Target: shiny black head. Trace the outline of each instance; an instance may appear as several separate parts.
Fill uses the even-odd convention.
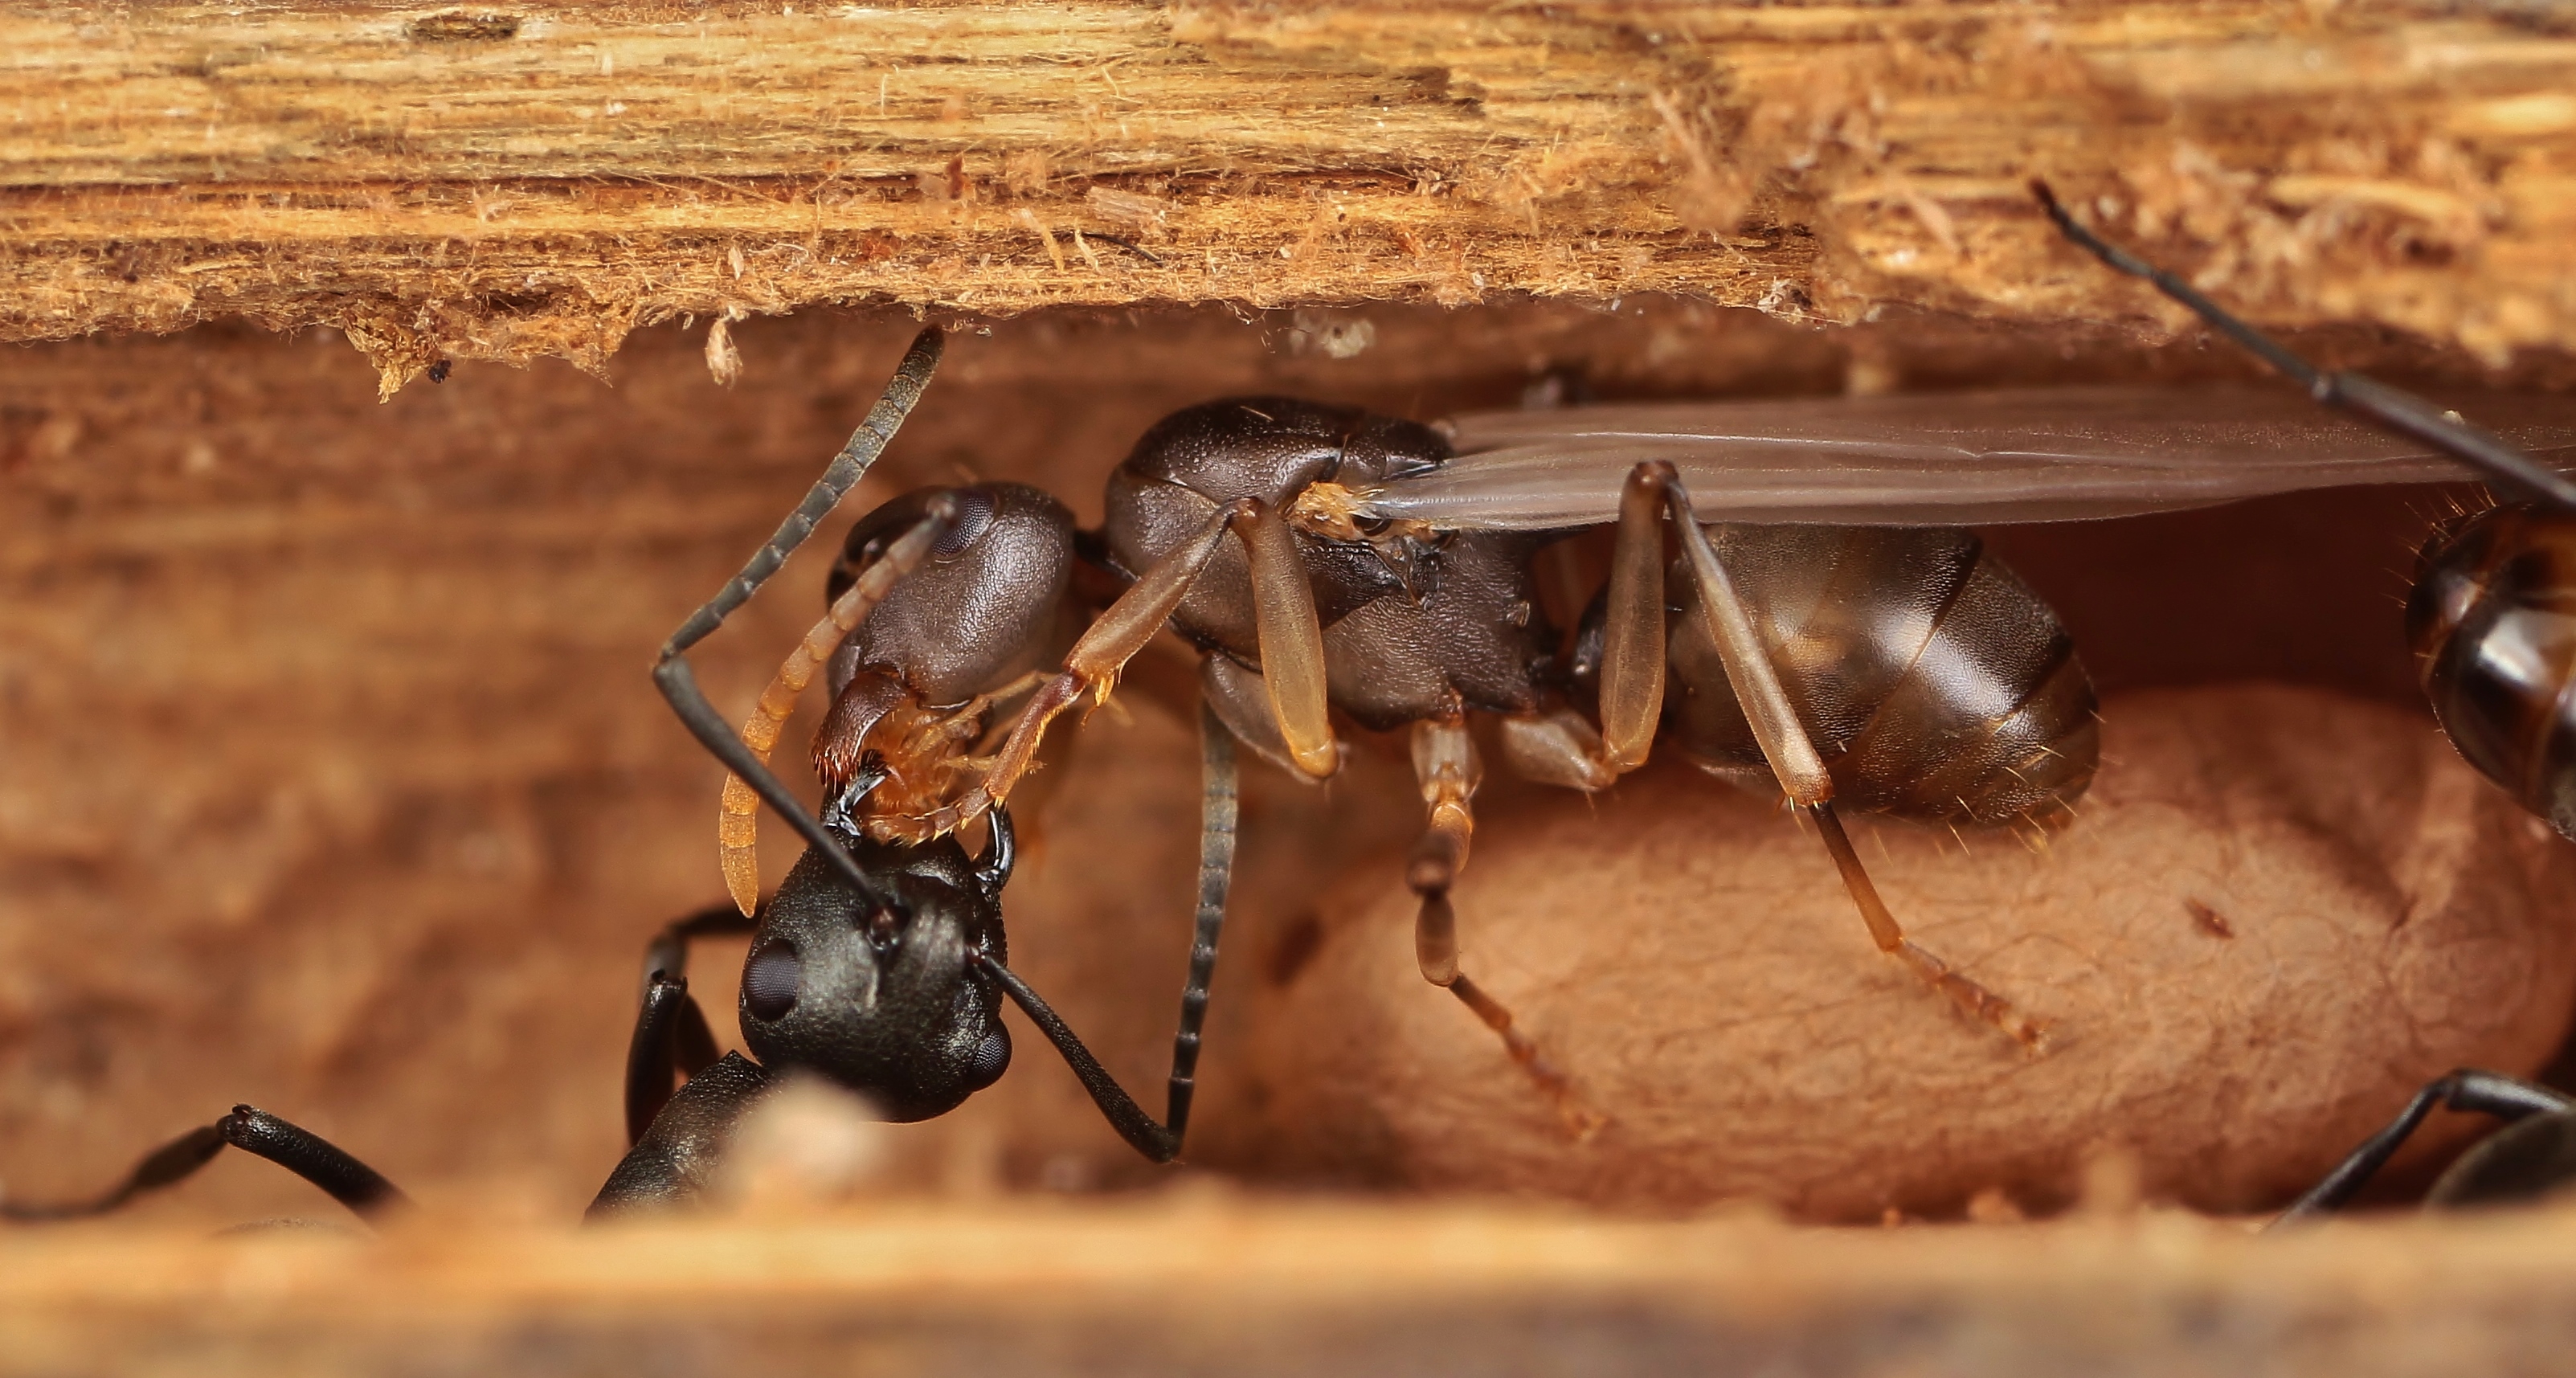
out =
[[[801,1066],[867,1095],[893,1121],[913,1121],[941,1115],[998,1079],[1009,1064],[1010,1039],[998,1017],[1002,994],[972,957],[1006,958],[999,897],[1010,868],[1009,824],[997,810],[994,843],[983,858],[971,858],[948,837],[917,848],[843,839],[856,862],[876,882],[883,904],[863,898],[840,873],[811,850],[797,863],[764,911],[744,969],[739,1008],[744,1039],[757,1059],[774,1072]]]

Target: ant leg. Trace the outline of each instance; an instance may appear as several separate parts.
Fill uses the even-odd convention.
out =
[[[729,904],[709,907],[667,924],[648,946],[645,964],[645,988],[626,1066],[624,1103],[631,1148],[673,1093],[675,1076],[683,1082],[717,1060],[719,1053],[712,1031],[697,1000],[687,994],[685,975],[691,941],[698,937],[751,932],[756,923]]]
[[[1501,1039],[1505,1050],[1549,1098],[1566,1124],[1579,1137],[1587,1137],[1604,1123],[1604,1117],[1580,1103],[1566,1075],[1543,1058],[1528,1037],[1517,1029],[1509,1009],[1466,976],[1460,968],[1455,916],[1448,894],[1468,856],[1473,829],[1470,801],[1481,780],[1481,766],[1464,720],[1425,720],[1415,725],[1411,754],[1430,819],[1409,860],[1405,880],[1417,897],[1416,950],[1423,978],[1452,993]]]
[[[1222,506],[1183,541],[1149,568],[1092,622],[1065,657],[1062,668],[1025,702],[981,783],[947,806],[920,817],[872,816],[870,832],[891,841],[920,841],[953,831],[1002,801],[1030,767],[1049,724],[1089,694],[1095,703],[1106,700],[1123,668],[1165,624],[1213,557],[1229,528],[1249,547],[1265,683],[1293,757],[1305,765],[1320,758],[1328,774],[1336,755],[1323,707],[1321,630],[1302,567],[1277,512],[1253,498]],[[1320,733],[1320,749],[1305,735]]]
[[[709,907],[668,923],[648,945],[645,963],[645,988],[627,1062],[624,1101],[631,1148],[673,1093],[675,1075],[683,1082],[717,1060],[719,1051],[701,1006],[687,991],[685,978],[691,942],[700,937],[752,932],[757,923],[730,904]]]
[[[2325,372],[2209,299],[2175,274],[2162,270],[2112,244],[2077,222],[2043,181],[2032,180],[2030,188],[2062,235],[2118,272],[2146,280],[2162,293],[2305,389],[2319,404],[2349,412],[2462,461],[2514,500],[2544,502],[2563,510],[2576,510],[2576,482],[2541,465],[2492,434],[2459,420],[2422,398],[2353,372]]]
[[[686,977],[672,977],[657,969],[651,972],[630,1041],[624,1079],[624,1112],[630,1150],[643,1135],[674,1091],[674,1038],[682,1007],[694,1008],[696,1002],[688,995]]]
[[[763,691],[738,735],[755,758],[765,764],[799,696],[846,636],[864,622],[900,580],[919,568],[956,519],[956,500],[942,494],[928,502],[924,516],[887,547],[883,555],[869,565],[807,632]],[[719,823],[720,863],[730,894],[743,915],[754,913],[759,884],[756,842],[758,795],[737,775],[728,775],[721,794]]]
[[[375,1217],[392,1210],[410,1208],[410,1199],[374,1170],[337,1147],[299,1127],[247,1105],[238,1105],[218,1126],[226,1143],[287,1168],[362,1217]]]
[[[137,1196],[177,1184],[194,1174],[227,1146],[221,1124],[196,1127],[145,1156],[119,1184],[94,1197],[78,1202],[40,1203],[0,1199],[0,1219],[29,1222],[77,1219],[106,1214],[122,1207]]]
[[[281,1165],[363,1217],[376,1217],[411,1204],[407,1196],[372,1169],[334,1145],[290,1123],[247,1105],[240,1105],[216,1124],[192,1130],[149,1154],[115,1188],[84,1202],[49,1204],[0,1202],[0,1219],[39,1221],[79,1218],[114,1211],[142,1193],[174,1185],[198,1171],[228,1144]]]
[[[1018,975],[987,953],[971,952],[968,959],[993,978],[1057,1049],[1120,1137],[1154,1163],[1169,1163],[1179,1156],[1180,1138],[1141,1109],[1097,1060],[1065,1022]]]
[[[1659,727],[1667,675],[1662,524],[1663,489],[1642,465],[1624,482],[1606,602],[1605,634],[1599,680],[1599,731],[1571,709],[1504,717],[1499,740],[1506,760],[1520,778],[1590,792],[1605,788],[1646,762]]]
[[[2045,1027],[1909,937],[1881,899],[1831,805],[1833,784],[1763,649],[1760,638],[1728,574],[1694,514],[1689,498],[1671,465],[1657,462],[1639,466],[1662,490],[1700,598],[1700,607],[1732,686],[1766,758],[1789,800],[1812,819],[1878,949],[1902,961],[1928,984],[1946,994],[1966,1012],[2001,1031],[2032,1052],[2045,1051]]]
[[[2462,1068],[2425,1085],[2391,1123],[2357,1146],[2343,1161],[2266,1226],[2266,1230],[2335,1210],[2348,1203],[2391,1158],[2437,1105],[2451,1111],[2484,1113],[2512,1123],[2536,1114],[2563,1113],[2576,1108],[2576,1102],[2555,1091],[2490,1072]]]
[[[865,899],[882,905],[886,897],[822,823],[812,816],[725,723],[699,687],[684,652],[712,633],[768,579],[879,457],[921,395],[935,369],[945,342],[941,331],[935,326],[918,335],[876,404],[801,503],[735,578],[689,617],[663,645],[652,673],[657,687],[691,734],[764,802],[768,803]]]
[[[672,921],[663,927],[648,945],[642,974],[648,987],[656,973],[682,978],[686,975],[692,941],[704,937],[740,935],[752,932],[757,926],[756,917],[739,913],[732,905],[712,905]]]
[[[1233,734],[1203,701],[1200,716],[1203,775],[1201,853],[1193,939],[1169,1078],[1165,1121],[1176,1151],[1185,1134],[1194,1097],[1195,1075],[1213,971],[1217,958],[1237,841],[1239,805]]]
[[[684,1083],[720,1058],[711,1029],[697,1000],[689,993],[685,977],[672,977],[658,970],[653,973],[639,1010],[626,1062],[624,1108],[630,1148],[644,1135],[674,1093],[675,1082]]]
[[[1231,525],[1247,548],[1262,673],[1276,724],[1293,762],[1309,778],[1322,780],[1338,771],[1338,754],[1328,718],[1327,679],[1321,627],[1309,579],[1285,520],[1277,508],[1256,501],[1238,510]]]
[[[1185,985],[1169,1081],[1166,1120],[1158,1125],[1099,1063],[1068,1025],[1018,976],[988,954],[973,957],[1058,1049],[1116,1133],[1154,1163],[1169,1163],[1179,1156],[1191,1112],[1202,1030],[1223,921],[1237,838],[1238,804],[1236,763],[1232,733],[1203,701],[1201,715],[1203,762],[1203,816],[1199,889],[1190,966]]]
[[[1664,559],[1659,517],[1666,486],[1645,466],[1639,466],[1623,484],[1619,523],[1606,602],[1605,638],[1600,672],[1601,764],[1615,777],[1644,765],[1660,725],[1666,673]]]

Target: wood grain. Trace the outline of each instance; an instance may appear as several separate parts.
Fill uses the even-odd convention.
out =
[[[2046,1226],[1797,1231],[1746,1215],[1683,1222],[1578,1218],[1521,1209],[1252,1199],[1187,1191],[1084,1208],[1037,1202],[975,1208],[891,1203],[793,1221],[682,1224],[584,1235],[431,1223],[375,1241],[290,1230],[219,1239],[126,1229],[13,1234],[0,1258],[0,1375],[289,1375],[375,1371],[480,1373],[1241,1374],[1366,1372],[1823,1374],[1842,1378],[2254,1372],[2378,1375],[2548,1371],[2576,1335],[2576,1238],[2564,1209],[2485,1219],[2338,1225],[2287,1237],[2249,1238],[2242,1226],[2165,1214],[2099,1216]]]
[[[245,318],[271,328],[340,325],[397,388],[439,359],[565,357],[597,368],[638,325],[863,302],[986,316],[1050,306],[1223,301],[1247,306],[1672,293],[1840,323],[1899,307],[1957,311],[2059,332],[2105,319],[2169,334],[2172,316],[2053,242],[2022,188],[2036,174],[2269,323],[2370,322],[2494,364],[2576,341],[2576,288],[2563,249],[2576,216],[2575,42],[2537,8],[2473,3],[2286,5],[2265,0],[1797,7],[1592,2],[1510,9],[1405,0],[1314,6],[1068,3],[819,10],[785,5],[580,5],[556,2],[456,9],[369,5],[16,7],[0,23],[0,338],[24,340]]]

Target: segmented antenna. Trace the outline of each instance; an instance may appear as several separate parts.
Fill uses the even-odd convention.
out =
[[[713,632],[771,576],[877,460],[919,400],[939,362],[945,337],[935,325],[918,335],[870,412],[795,510],[733,579],[686,619],[664,644],[653,670],[655,684],[692,736],[786,821],[870,903],[883,905],[887,898],[834,837],[754,755],[705,698],[684,653]]]
[[[2510,500],[2544,503],[2576,512],[2576,484],[2491,434],[2468,424],[2422,398],[2350,371],[2326,372],[2221,307],[2180,278],[2104,240],[2074,219],[2045,182],[2034,178],[2029,187],[2064,236],[2118,272],[2142,279],[2307,391],[2319,404],[2354,414],[2465,463]]]
[[[780,667],[740,730],[740,740],[765,765],[799,696],[844,639],[869,617],[900,580],[924,564],[934,546],[955,526],[958,500],[944,492],[930,500],[921,519],[894,541],[831,606],[826,616],[813,625]],[[720,863],[731,897],[746,917],[755,911],[758,889],[756,830],[758,796],[739,774],[728,775],[722,792],[719,819]]]

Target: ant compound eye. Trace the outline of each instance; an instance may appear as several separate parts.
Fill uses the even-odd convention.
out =
[[[967,1078],[977,1089],[986,1088],[997,1082],[1007,1069],[1011,1060],[1012,1046],[1006,1029],[998,1026],[978,1046]]]
[[[769,946],[754,955],[746,965],[742,985],[745,1006],[753,1017],[764,1022],[774,1022],[789,1013],[795,1005],[801,976],[801,961],[794,947],[782,943]]]
[[[949,530],[932,548],[933,558],[947,558],[962,552],[989,527],[994,517],[995,501],[989,492],[980,488],[968,488],[953,492],[957,510],[955,520]]]
[[[892,946],[898,941],[901,929],[907,917],[892,907],[882,907],[872,911],[865,922],[869,943],[881,951]]]

